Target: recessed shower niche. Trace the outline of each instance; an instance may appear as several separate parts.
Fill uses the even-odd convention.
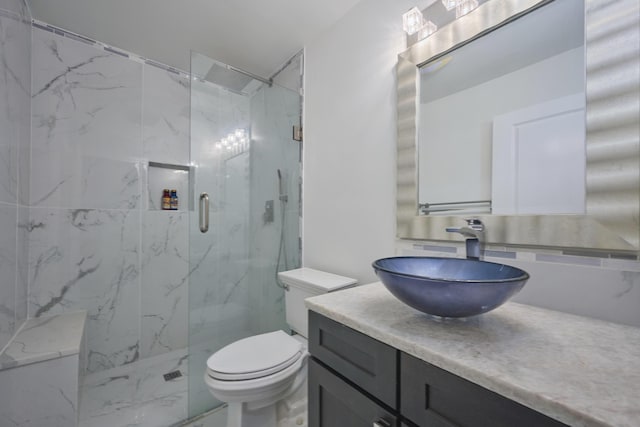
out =
[[[182,211],[193,210],[193,188],[191,167],[186,165],[181,165],[149,161],[147,171],[148,178],[147,182],[148,204],[148,210],[152,211],[159,210],[174,210]],[[177,197],[177,208],[170,208],[163,207],[163,195],[165,189],[170,192],[175,190]]]

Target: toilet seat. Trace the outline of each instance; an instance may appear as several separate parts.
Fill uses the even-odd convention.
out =
[[[212,355],[207,361],[207,374],[214,379],[224,381],[245,381],[265,377],[287,369],[301,358],[305,352],[302,343],[282,331],[276,331],[246,338],[235,342],[221,349]]]

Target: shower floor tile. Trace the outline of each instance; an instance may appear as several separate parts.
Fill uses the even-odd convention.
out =
[[[80,401],[79,427],[166,427],[178,424],[187,418],[188,371],[187,366],[187,350],[183,349],[141,360],[131,364],[95,373],[85,376]],[[180,369],[182,376],[168,381],[164,380],[163,374]]]

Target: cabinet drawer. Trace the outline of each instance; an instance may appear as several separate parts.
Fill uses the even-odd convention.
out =
[[[563,426],[565,425],[529,408],[416,358],[403,353],[401,357],[401,412],[404,417],[421,427],[451,427],[456,426],[529,427]]]
[[[309,401],[308,412],[309,427],[370,427],[377,423],[377,425],[395,427],[398,421],[397,417],[358,391],[344,380],[340,378],[311,358],[309,362]]]
[[[327,318],[310,310],[309,315],[309,348],[312,355],[346,378],[359,386],[365,391],[392,408],[397,407],[397,371],[398,351],[394,348]]]

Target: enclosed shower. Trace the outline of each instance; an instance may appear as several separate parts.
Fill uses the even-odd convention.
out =
[[[301,99],[299,91],[302,56],[296,56],[285,69],[289,79],[265,81],[194,52],[189,82],[189,152],[181,163],[156,153],[155,158],[164,161],[148,161],[148,205],[153,215],[147,225],[155,237],[147,264],[153,267],[153,282],[140,297],[145,310],[142,321],[156,325],[148,355],[123,365],[90,373],[86,378],[80,405],[80,427],[96,427],[120,425],[148,427],[182,426],[205,427],[226,427],[225,405],[213,398],[204,381],[207,360],[214,352],[236,340],[260,333],[286,328],[284,305],[284,289],[277,280],[277,271],[300,266],[301,143],[293,139],[292,128],[300,125]],[[179,196],[179,210],[162,210],[161,196],[166,188],[174,189]]]
[[[189,375],[188,414],[190,418],[221,405],[210,394],[203,380],[207,358],[220,348],[238,339],[265,332],[286,328],[284,306],[284,291],[277,281],[277,271],[288,268],[297,268],[300,263],[299,225],[301,184],[301,144],[293,139],[293,128],[300,125],[301,103],[299,91],[239,71],[197,53],[192,53],[191,112],[191,185],[195,207],[190,211],[189,252]],[[288,72],[295,77],[284,84],[299,86],[301,73]],[[294,67],[299,67],[302,59],[298,57]]]
[[[147,224],[157,236],[148,263],[152,263],[154,283],[140,299],[147,308],[142,322],[157,322],[150,354],[125,365],[90,373],[86,378],[80,405],[80,427],[127,425],[146,427],[184,426],[203,427],[226,427],[226,406],[213,398],[204,381],[207,360],[214,352],[236,340],[257,334],[286,328],[284,305],[284,290],[277,278],[277,271],[300,267],[301,143],[293,139],[292,127],[300,125],[301,99],[299,91],[302,57],[297,55],[285,69],[288,79],[265,81],[194,52],[189,82],[189,152],[182,165],[167,157],[165,161],[148,161],[149,209],[153,210],[153,222]],[[179,197],[179,210],[162,210],[160,198],[166,188],[175,189]],[[156,306],[144,303],[153,300]]]

